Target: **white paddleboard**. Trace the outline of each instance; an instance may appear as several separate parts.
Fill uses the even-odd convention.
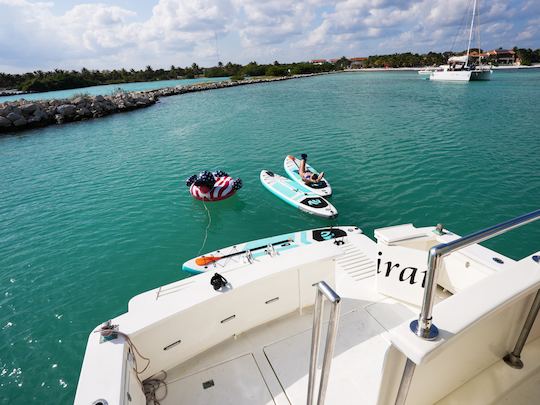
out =
[[[339,226],[313,229],[293,232],[288,233],[238,244],[217,250],[192,259],[184,263],[182,267],[183,270],[193,274],[197,274],[208,271],[225,271],[247,266],[260,262],[270,260],[274,257],[293,253],[297,248],[315,243],[320,243],[329,241],[333,241],[340,244],[347,242],[347,236],[355,234],[361,234],[362,230],[355,226]]]
[[[304,186],[314,193],[321,196],[326,197],[331,196],[332,192],[332,189],[325,177],[319,182],[308,185],[304,183],[299,173],[300,159],[295,158],[294,160],[286,156],[284,162],[284,168],[287,174],[291,179],[300,184]],[[306,163],[306,169],[311,172],[318,174],[319,172],[313,168],[313,167]]]
[[[291,205],[301,210],[310,214],[325,218],[332,218],[337,217],[338,213],[336,208],[323,197],[314,193],[306,187],[289,179],[267,170],[262,170],[260,174],[260,179],[262,183],[268,190],[281,199]]]

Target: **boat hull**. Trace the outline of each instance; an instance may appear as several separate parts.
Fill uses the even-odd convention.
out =
[[[462,82],[471,80],[471,71],[434,71],[430,76],[430,80],[439,81],[458,81]]]
[[[424,80],[429,80],[432,72],[434,71],[432,70],[421,70],[419,71],[418,72],[419,78],[423,79]]]
[[[472,71],[470,80],[475,81],[480,81],[491,80],[492,70],[478,70],[476,71]]]
[[[430,80],[439,81],[457,81],[461,82],[472,81],[483,81],[490,80],[492,72],[491,70],[466,70],[454,71],[446,70],[444,71],[436,71],[432,72],[430,76]]]

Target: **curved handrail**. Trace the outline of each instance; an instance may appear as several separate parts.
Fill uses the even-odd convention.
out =
[[[437,277],[438,271],[443,258],[451,253],[468,246],[474,244],[487,240],[511,230],[534,221],[540,219],[540,209],[485,229],[460,238],[450,242],[437,245],[431,248],[429,252],[427,276],[421,312],[418,320],[413,321],[410,326],[413,333],[422,338],[428,340],[435,339],[438,335],[438,330],[432,321],[432,312],[434,303]]]

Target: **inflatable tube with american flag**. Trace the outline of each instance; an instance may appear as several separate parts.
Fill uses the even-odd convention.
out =
[[[217,177],[214,186],[211,188],[205,185],[198,186],[192,183],[190,187],[190,192],[193,197],[199,200],[204,201],[219,201],[230,197],[235,194],[236,190],[234,186],[234,179],[229,176],[225,176],[221,177]]]

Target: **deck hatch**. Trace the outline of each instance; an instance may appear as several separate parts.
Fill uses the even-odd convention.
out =
[[[221,404],[248,405],[258,404],[263,405],[274,405],[275,403],[255,360],[252,353],[250,353],[219,364],[178,379],[168,379],[167,384],[167,395],[164,400],[159,402],[163,405],[176,405],[181,404],[198,405]]]

